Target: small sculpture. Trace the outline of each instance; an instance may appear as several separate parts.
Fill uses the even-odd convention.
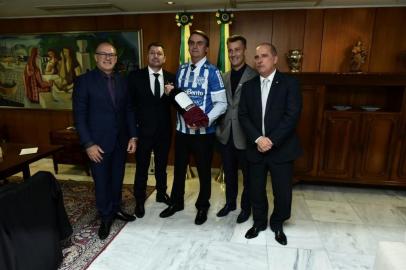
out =
[[[291,72],[300,72],[303,56],[302,50],[298,49],[293,49],[295,50],[289,50],[288,54],[286,55],[289,67]]]
[[[352,49],[351,53],[352,53],[351,57],[350,70],[352,72],[361,72],[361,65],[365,63],[367,54],[367,52],[361,41],[357,41],[357,42]]]

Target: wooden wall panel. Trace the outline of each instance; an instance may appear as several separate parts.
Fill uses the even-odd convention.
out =
[[[199,13],[194,15],[193,23],[190,29],[191,31],[196,30],[201,30],[205,32],[209,36],[210,44],[208,53],[207,57],[209,61],[213,64],[217,64],[217,59],[219,44],[219,31],[220,29],[216,22],[215,15],[214,13]],[[178,40],[175,44],[179,44]]]
[[[282,71],[287,70],[285,54],[291,48],[302,48],[304,52],[304,58],[302,71],[310,72],[344,72],[349,70],[350,49],[356,40],[361,39],[367,47],[369,53],[366,64],[362,67],[364,71],[381,72],[406,71],[406,60],[400,61],[400,56],[402,52],[406,55],[406,35],[404,35],[404,26],[406,22],[406,7],[399,8],[304,10],[244,11],[234,12],[236,18],[230,28],[230,34],[243,34],[247,39],[248,43],[246,56],[248,64],[253,65],[256,45],[261,42],[272,42],[277,46],[280,57],[280,66]],[[0,19],[0,33],[26,33],[82,31],[124,30],[129,31],[142,29],[143,35],[143,62],[145,66],[147,45],[153,41],[160,41],[166,46],[167,61],[165,67],[169,71],[175,72],[178,66],[180,31],[175,22],[175,13],[165,14],[148,14],[83,17],[38,18],[30,19]],[[3,123],[8,126],[12,140],[21,142],[34,143],[44,142],[48,140],[48,132],[53,129],[65,127],[74,123],[70,111],[50,111],[0,108],[0,127]],[[211,44],[208,57],[211,62],[215,64],[217,60],[219,36],[219,26],[216,22],[214,12],[206,13],[196,13],[191,30],[200,29],[207,32],[211,40]]]
[[[10,136],[10,141],[36,144],[49,143],[49,133],[51,130],[60,129],[73,125],[72,111],[62,110],[22,109],[1,109],[0,125],[5,124],[7,128],[7,131]]]
[[[375,9],[370,9],[364,8],[362,9],[333,9],[325,10],[323,37],[323,42],[321,56],[320,71],[325,72],[345,72],[349,71],[351,51],[354,44],[359,40],[361,40],[368,51],[371,45],[374,19]],[[369,58],[367,56],[367,62],[361,67],[362,71],[367,71]]]
[[[272,43],[275,45],[278,52],[278,70],[286,72],[290,70],[289,69],[286,56],[289,50],[294,49],[302,49],[303,47],[304,34],[306,18],[306,10],[294,10],[284,11],[282,10],[274,12],[273,23]]]
[[[107,30],[108,31],[123,30],[123,18],[125,17],[118,15],[114,15],[110,16],[98,16],[94,18],[95,22],[94,21],[97,31],[103,31]],[[78,27],[83,28],[82,24],[79,24]]]
[[[207,33],[209,34],[210,41],[210,45],[208,57],[209,61],[213,64],[216,65],[217,63],[219,51],[220,41],[220,26],[221,25],[217,24],[217,20],[215,14],[216,13],[208,13],[207,17],[209,21],[209,29]]]
[[[144,66],[147,65],[147,49],[149,43],[158,41],[163,43],[165,47],[166,55],[166,60],[165,69],[166,69],[172,72],[175,72],[178,66],[179,53],[179,49],[180,31],[175,22],[175,14],[149,14],[147,15],[140,15],[139,22],[135,22],[134,27],[137,27],[133,30],[142,30],[143,42],[143,62]]]
[[[255,49],[258,44],[262,42],[272,42],[273,11],[264,11],[260,12],[256,11],[248,11],[246,12],[235,12],[235,19],[233,23],[230,28],[230,33],[243,35],[247,40],[246,62],[254,68],[254,61]]]
[[[175,23],[175,14],[161,14],[158,19],[159,25],[158,30],[156,34],[158,36],[151,36],[152,40],[157,40],[163,43],[165,47],[166,55],[166,62],[165,69],[175,72],[177,71],[179,60],[179,49],[180,35],[180,31],[179,27]],[[144,49],[144,55],[147,55],[147,43]],[[142,24],[142,29],[145,29],[145,23]],[[148,32],[146,31],[143,30],[143,34],[144,33]],[[169,32],[172,35],[168,35]]]
[[[376,11],[374,34],[371,49],[369,67],[369,72],[406,72],[406,32],[405,28],[406,22],[406,8],[400,9],[383,8]]]
[[[37,24],[39,24],[41,20],[29,19],[3,19],[5,20],[0,20],[0,32],[3,33],[34,33],[39,31],[37,27]],[[49,20],[53,21],[53,18]]]
[[[306,18],[303,49],[303,53],[302,72],[319,72],[320,68],[321,49],[323,37],[324,10],[306,10]]]

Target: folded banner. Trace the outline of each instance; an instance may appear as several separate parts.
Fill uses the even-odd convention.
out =
[[[190,55],[188,51],[188,47],[187,42],[190,35],[190,27],[192,24],[193,19],[193,15],[189,13],[183,12],[179,13],[175,16],[175,17],[177,25],[180,27],[181,31],[180,53],[179,56],[179,64],[183,64],[190,61]]]
[[[222,73],[226,72],[230,70],[230,64],[229,60],[227,56],[227,45],[226,47],[227,40],[229,36],[229,26],[232,22],[232,20],[234,17],[233,13],[230,12],[225,10],[218,10],[217,14],[216,12],[217,23],[220,24],[220,43],[217,64],[217,66]]]

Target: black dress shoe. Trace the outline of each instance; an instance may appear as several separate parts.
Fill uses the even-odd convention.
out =
[[[161,212],[159,216],[162,218],[166,218],[171,216],[177,212],[182,210],[184,209],[184,205],[180,206],[176,204],[171,204],[173,205],[169,205],[166,209]]]
[[[242,223],[248,220],[251,214],[251,211],[249,210],[245,210],[243,208],[237,218],[236,222],[238,223]]]
[[[134,216],[126,213],[122,210],[120,210],[116,213],[115,218],[118,219],[128,222],[131,222],[135,220],[137,218]]]
[[[282,245],[287,245],[287,238],[282,229],[279,229],[275,231],[275,240]]]
[[[195,220],[195,224],[197,225],[201,225],[206,222],[207,218],[207,210],[199,209],[201,210],[198,210]]]
[[[162,192],[158,192],[156,196],[156,202],[159,202],[164,203],[168,205],[170,205],[170,198],[167,194]]]
[[[111,224],[112,226],[112,221],[102,221],[99,228],[98,233],[98,237],[99,235],[100,240],[103,240],[107,238],[110,232]]]
[[[218,216],[216,217],[223,217],[228,215],[229,213],[230,212],[235,210],[236,208],[235,204],[234,206],[229,204],[225,204],[223,208],[220,210],[219,211],[216,215]]]
[[[144,204],[142,203],[137,203],[135,209],[135,215],[136,217],[141,218],[145,215],[145,211]]]
[[[264,231],[266,228],[266,226],[254,226],[250,228],[245,235],[245,238],[250,239],[257,237],[260,231]]]

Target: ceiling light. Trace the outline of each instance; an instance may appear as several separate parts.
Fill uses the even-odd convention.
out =
[[[176,3],[172,1],[167,1],[169,2],[165,2],[169,5],[174,5]]]

